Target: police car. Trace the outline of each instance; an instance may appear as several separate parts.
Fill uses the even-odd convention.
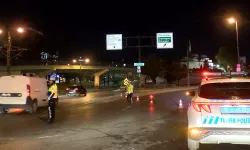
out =
[[[218,144],[222,143],[239,144],[245,144],[250,145],[250,78],[247,78],[247,73],[243,72],[233,72],[213,73],[203,72],[204,77],[197,91],[193,91],[189,92],[189,96],[194,96],[188,109],[188,146],[190,150],[195,150],[199,149],[199,144]]]

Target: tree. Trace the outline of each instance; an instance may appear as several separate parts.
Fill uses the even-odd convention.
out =
[[[143,73],[150,76],[154,83],[156,82],[156,78],[161,70],[161,63],[160,59],[156,56],[155,55],[151,55],[149,56],[144,60],[145,66],[141,67],[142,69],[142,73]]]
[[[236,53],[237,55],[236,49],[231,48],[227,47],[221,47],[219,50],[218,55],[217,53],[216,58],[219,64],[226,69],[227,67],[228,66],[232,66],[230,67],[235,68],[237,63],[237,57]]]
[[[178,81],[178,85],[179,85],[179,81],[183,78],[185,78],[187,75],[187,69],[186,65],[182,65],[179,63],[173,63],[169,65],[167,65],[166,64],[165,69],[167,73],[167,77],[166,75],[168,82],[169,80],[173,80],[173,79]]]
[[[208,70],[209,69],[209,65],[208,60],[205,60],[203,66],[202,70],[203,69],[204,70]]]

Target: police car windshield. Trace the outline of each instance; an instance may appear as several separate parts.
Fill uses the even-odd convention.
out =
[[[231,100],[233,96],[234,97],[238,97],[240,99],[250,99],[250,82],[232,82],[230,83],[212,83],[203,85],[200,87],[199,96],[199,97],[209,99],[227,99]]]

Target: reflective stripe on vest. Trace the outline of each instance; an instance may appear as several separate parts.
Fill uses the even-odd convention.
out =
[[[51,87],[47,90],[50,92],[54,94],[53,98],[58,98],[58,89],[56,84],[51,85],[53,86],[49,86]]]

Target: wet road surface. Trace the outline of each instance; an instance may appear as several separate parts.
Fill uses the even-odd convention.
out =
[[[186,139],[187,121],[186,110],[191,98],[184,95],[185,91],[175,92],[153,95],[157,103],[150,106],[149,99],[150,92],[145,96],[140,96],[138,103],[134,97],[134,104],[129,106],[124,98],[118,98],[114,101],[106,101],[108,96],[113,96],[109,92],[90,94],[85,97],[60,97],[60,104],[56,111],[56,123],[48,126],[47,122],[47,108],[41,108],[36,114],[20,113],[0,115],[0,150],[31,150],[35,149],[62,150],[74,149],[85,150],[118,150],[116,149],[127,150],[131,149],[140,150],[188,150]],[[201,145],[201,150],[207,150],[211,149],[215,150],[228,149],[226,150],[241,149],[249,149],[249,146],[235,145],[229,145]],[[178,103],[180,99],[183,101],[184,109],[178,109]]]

